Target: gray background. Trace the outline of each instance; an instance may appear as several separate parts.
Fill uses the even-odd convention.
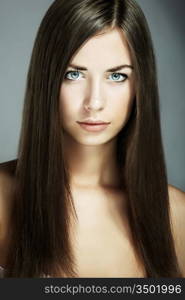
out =
[[[185,103],[184,99],[185,91],[184,73],[185,61],[184,49],[185,45],[185,13],[185,0],[137,0],[146,15],[149,24],[153,39],[157,63],[159,83],[162,133],[168,174],[168,182],[185,191]],[[50,0],[0,0],[0,162],[11,160],[16,158],[21,124],[22,112],[27,70],[36,33],[41,20],[49,6],[54,1]]]

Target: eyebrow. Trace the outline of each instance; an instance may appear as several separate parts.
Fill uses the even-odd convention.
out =
[[[124,68],[127,68],[134,69],[132,65],[125,64],[117,66],[116,66],[105,71],[108,72],[115,72],[120,70]],[[86,71],[87,71],[87,68],[83,67],[84,66],[80,66],[73,64],[69,64],[69,67],[71,67],[75,69]]]

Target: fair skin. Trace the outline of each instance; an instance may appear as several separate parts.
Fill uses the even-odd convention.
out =
[[[69,78],[62,83],[60,94],[60,110],[65,132],[65,139],[66,159],[70,169],[72,193],[78,220],[71,232],[72,241],[79,277],[144,277],[145,273],[133,250],[125,207],[126,196],[120,187],[119,176],[115,159],[116,136],[125,125],[129,117],[134,99],[136,82],[134,76],[134,69],[128,67],[112,72],[106,70],[122,65],[133,66],[129,50],[123,35],[116,29],[103,34],[90,38],[73,57],[70,64],[81,66],[87,69],[75,73],[73,68],[68,67],[67,72],[72,69],[74,73],[68,73]],[[179,264],[185,275],[185,260],[184,256],[185,250],[185,193],[173,186],[169,186],[169,192],[172,226]],[[0,171],[0,265],[4,264],[9,238],[11,198],[11,189],[14,180],[6,172]],[[105,130],[98,132],[87,132],[75,122],[81,121],[89,117],[111,122]],[[116,73],[124,73],[124,76]]]
[[[135,91],[134,72],[131,67],[123,67],[119,71],[107,72],[107,70],[123,65],[132,66],[132,60],[125,40],[118,30],[112,30],[104,34],[93,37],[87,41],[74,57],[69,65],[83,66],[87,69],[76,73],[74,68],[68,67],[67,71],[73,70],[63,82],[60,94],[60,108],[62,117],[64,124],[66,149],[66,153],[71,173],[71,185],[74,187],[87,187],[102,188],[108,186],[118,186],[118,174],[115,159],[115,151],[116,137],[127,121],[132,107]],[[75,121],[82,121],[89,117],[94,119],[106,121],[111,123],[104,131],[98,132],[87,132],[78,125]],[[119,74],[124,73],[124,75]]]

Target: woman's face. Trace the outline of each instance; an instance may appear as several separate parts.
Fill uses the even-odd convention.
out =
[[[122,33],[118,29],[114,29],[105,33],[90,38],[78,51],[71,60],[66,71],[65,78],[62,83],[60,93],[60,113],[65,133],[68,137],[81,144],[86,145],[98,145],[113,140],[125,125],[129,117],[132,108],[133,100],[135,96],[135,87],[134,72],[132,65],[131,56],[125,39]],[[82,126],[77,122],[84,122],[88,119],[97,120],[110,123],[104,129],[96,125],[86,128]]]

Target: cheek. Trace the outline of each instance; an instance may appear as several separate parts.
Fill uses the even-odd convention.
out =
[[[61,116],[65,119],[68,119],[72,114],[74,117],[74,113],[76,113],[79,111],[80,107],[80,99],[82,99],[80,93],[77,91],[73,92],[75,91],[71,88],[68,88],[64,86],[64,87],[61,88],[60,93],[59,106],[60,104],[60,112]]]
[[[128,119],[130,115],[132,108],[134,100],[135,94],[134,89],[130,87],[132,86],[126,85],[128,86],[121,87],[119,88],[114,90],[114,94],[111,95],[111,102],[110,100],[111,105],[109,107],[110,112],[114,117],[115,122],[119,125],[124,125]]]

